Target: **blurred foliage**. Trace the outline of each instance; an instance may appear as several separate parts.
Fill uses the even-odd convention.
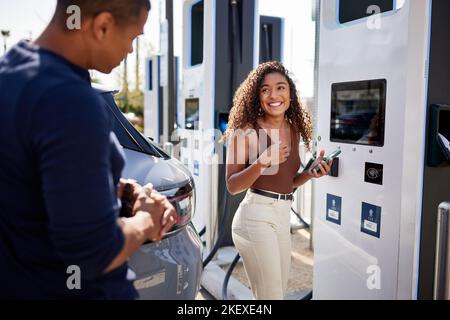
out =
[[[144,131],[143,116],[144,118],[144,93],[140,90],[135,90],[131,92],[122,91],[114,97],[118,106],[121,110],[127,117],[130,122],[134,125],[136,129],[143,133]],[[132,113],[136,116],[134,118],[126,115]]]
[[[100,85],[102,84],[102,81],[99,79],[95,77],[91,77],[91,83],[101,84]]]

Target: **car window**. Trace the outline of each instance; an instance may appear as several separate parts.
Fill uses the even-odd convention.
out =
[[[117,119],[114,115],[110,115],[113,121],[113,131],[116,135],[120,143],[123,147],[137,151],[143,151],[140,147],[132,137]]]
[[[143,140],[154,149],[159,153],[159,156],[164,158],[168,159],[171,157],[157,144],[153,143],[150,139],[146,137],[142,134],[140,134]]]
[[[113,130],[118,138],[119,141],[123,147],[134,150],[139,152],[143,152],[156,157],[167,157],[167,155],[161,151],[135,128],[133,126],[125,117],[116,104],[114,100],[113,96],[110,92],[106,92],[101,94],[106,103],[107,110],[109,111],[114,122],[114,128]]]

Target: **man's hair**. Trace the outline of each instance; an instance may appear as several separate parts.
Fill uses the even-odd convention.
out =
[[[118,24],[126,24],[136,22],[143,8],[150,12],[151,6],[150,0],[57,0],[57,5],[55,15],[59,19],[67,16],[67,8],[73,5],[78,6],[81,10],[81,19],[94,17],[103,12],[108,12],[112,14]]]

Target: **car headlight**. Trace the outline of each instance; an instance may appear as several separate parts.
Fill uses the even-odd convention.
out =
[[[176,209],[177,217],[175,225],[175,228],[185,225],[190,222],[193,217],[195,210],[195,189],[193,184],[189,183],[184,187],[178,190],[178,192],[173,196],[168,198],[171,203]]]

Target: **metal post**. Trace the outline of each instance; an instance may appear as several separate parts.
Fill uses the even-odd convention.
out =
[[[218,192],[212,192],[211,199],[211,211],[207,218],[206,229],[206,250],[209,255],[217,239],[218,235],[218,223],[219,218],[218,213]],[[219,186],[219,158],[217,153],[214,153],[208,160],[211,164],[209,167],[211,171],[211,190],[218,190]]]
[[[315,49],[314,72],[314,99],[313,120],[313,125],[314,137],[317,137],[317,123],[318,101],[318,87],[319,83],[318,79],[319,71],[319,58],[320,36],[320,16],[321,0],[313,0],[313,7],[312,16],[314,16],[316,28],[315,29]],[[314,201],[311,201],[311,216],[310,231],[311,235],[310,240],[310,249],[314,251],[314,212],[315,210],[314,205]],[[313,180],[311,187],[311,196],[314,200],[315,186],[315,180]],[[313,148],[314,150],[316,146],[314,144]]]
[[[438,211],[437,237],[435,261],[435,270],[434,293],[434,300],[450,300],[450,268],[449,264],[450,258],[450,245],[449,226],[450,206],[450,202],[445,202],[440,204]]]
[[[169,142],[167,142],[163,144],[163,148],[166,153],[172,158],[174,157],[174,147],[173,143]]]
[[[167,121],[168,129],[168,134],[167,139],[170,141],[172,133],[173,133],[176,121],[176,108],[175,104],[176,100],[176,89],[177,82],[175,70],[174,43],[174,25],[173,18],[174,14],[173,5],[173,0],[166,0],[166,18],[168,22],[168,50],[167,54],[168,64],[168,93],[167,97],[168,99],[168,117]]]
[[[128,56],[126,56],[124,60],[123,80],[122,86],[123,100],[125,107],[124,112],[128,114],[129,108],[128,100],[129,94],[128,75],[128,64],[127,59],[128,61]]]
[[[136,56],[135,75],[135,87],[136,87],[135,91],[138,92],[140,91],[140,59],[139,52],[140,48],[139,43],[139,38],[136,38]]]

